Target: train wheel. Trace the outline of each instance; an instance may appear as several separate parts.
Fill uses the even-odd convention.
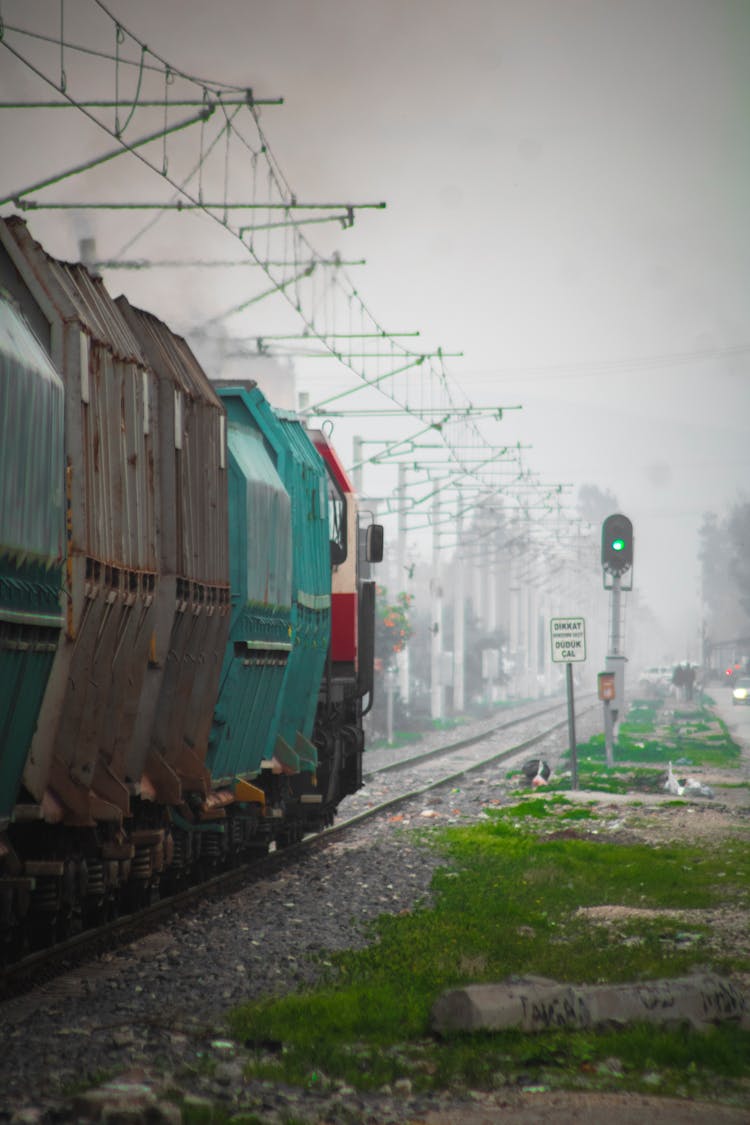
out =
[[[103,924],[106,919],[106,902],[105,898],[89,895],[82,901],[81,908],[81,921],[83,929],[94,928]]]
[[[56,877],[37,878],[37,884],[32,894],[28,920],[28,929],[30,945],[33,950],[45,949],[57,941],[57,929],[60,910],[61,890],[61,880]]]
[[[123,908],[126,913],[136,913],[140,910],[144,909],[151,904],[151,883],[141,879],[131,879],[124,889],[122,901]]]
[[[59,909],[57,919],[57,941],[63,941],[71,936],[74,928],[74,913],[76,901],[76,890],[79,879],[78,866],[74,860],[66,860],[61,883]]]
[[[5,889],[0,894],[0,965],[10,964],[24,955],[28,945],[25,925],[23,920],[22,913],[19,909],[18,894],[12,889]]]
[[[295,824],[290,826],[281,832],[275,838],[277,849],[283,849],[292,846],[300,841],[302,837],[302,829],[300,825]]]

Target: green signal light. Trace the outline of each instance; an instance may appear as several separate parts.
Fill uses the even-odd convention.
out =
[[[632,523],[626,516],[617,513],[606,518],[602,524],[601,547],[601,563],[604,571],[608,574],[614,576],[620,576],[633,567],[633,542]]]

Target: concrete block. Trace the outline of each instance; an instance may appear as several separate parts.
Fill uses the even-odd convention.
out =
[[[474,985],[445,992],[433,1005],[431,1019],[433,1030],[441,1034],[459,1031],[517,1029],[533,1032],[564,1028],[579,1029],[622,1025],[639,1022],[663,1024],[686,1023],[701,1030],[726,1019],[750,1028],[750,1006],[735,983],[712,974],[701,974],[677,979],[614,985],[569,985],[537,977],[519,978],[496,984]]]

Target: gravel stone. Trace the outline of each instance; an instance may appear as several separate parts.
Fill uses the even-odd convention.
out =
[[[0,1125],[61,1125],[81,1119],[70,1098],[70,1087],[103,1086],[109,1079],[136,1072],[153,1096],[141,1105],[142,1121],[179,1121],[179,1112],[166,1096],[170,1090],[186,1097],[198,1120],[201,1108],[221,1100],[231,1115],[254,1115],[266,1125],[285,1120],[403,1125],[416,1121],[467,1121],[467,1102],[444,1094],[415,1096],[407,1078],[367,1095],[323,1081],[316,1090],[291,1090],[244,1078],[245,1045],[227,1040],[223,1017],[227,1007],[271,993],[278,994],[313,983],[330,968],[329,953],[367,945],[369,924],[380,914],[408,913],[429,900],[431,878],[443,859],[402,831],[437,824],[468,823],[484,816],[486,806],[508,801],[507,765],[502,763],[399,808],[397,812],[354,827],[345,837],[331,839],[324,850],[313,849],[267,879],[252,882],[220,901],[207,901],[175,917],[159,931],[0,1006],[5,1043],[0,1058]],[[397,775],[368,776],[365,788],[345,803],[340,813],[350,815],[380,800]],[[566,744],[567,733],[558,730],[529,752],[545,758],[555,771]],[[498,1095],[482,1095],[481,1114],[503,1111],[509,1095],[502,1074],[497,1075]],[[578,738],[582,742],[602,727],[599,707],[577,716]],[[367,752],[365,771],[390,761],[404,751]],[[421,741],[420,751],[447,741],[443,731]],[[462,727],[455,740],[479,732],[482,723]],[[519,737],[514,730],[505,736],[508,746]],[[610,833],[618,831],[614,811]]]

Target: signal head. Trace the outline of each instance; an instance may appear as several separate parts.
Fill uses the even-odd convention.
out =
[[[602,527],[601,562],[605,571],[614,576],[622,575],[633,566],[633,530],[630,518],[618,513],[609,516],[604,521]]]

